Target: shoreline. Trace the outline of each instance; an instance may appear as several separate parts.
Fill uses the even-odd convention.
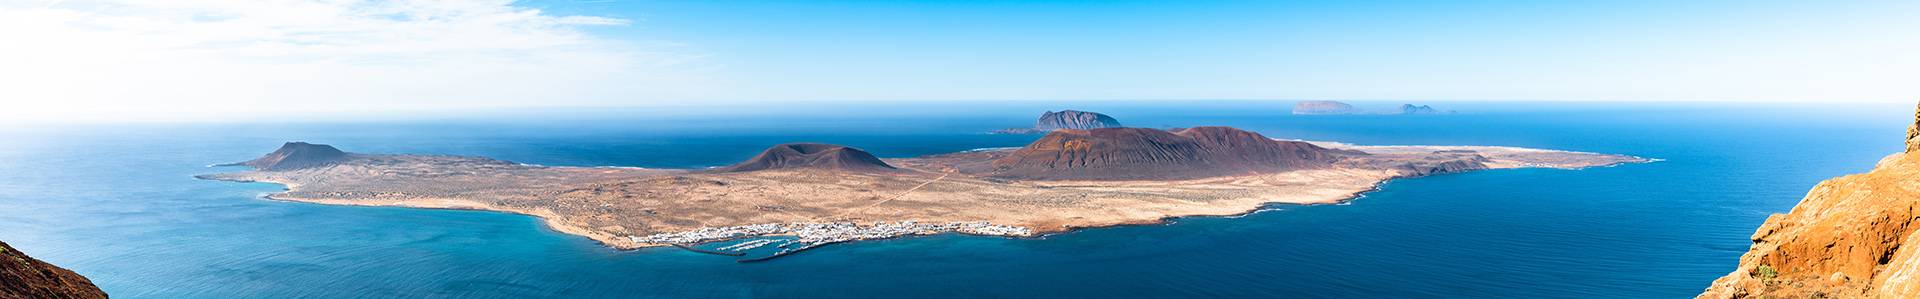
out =
[[[282,191],[260,197],[265,199],[279,201],[344,206],[386,207],[496,212],[528,216],[541,220],[542,226],[561,234],[583,237],[607,247],[622,251],[634,251],[647,248],[677,246],[683,244],[659,243],[642,243],[633,241],[634,236],[622,236],[568,223],[558,214],[553,212],[495,206],[469,199],[451,198],[377,199],[303,198],[286,196],[302,187],[295,183],[271,180],[244,180],[202,176],[193,176],[197,179],[221,181],[276,184],[282,186]],[[894,239],[922,235],[954,234],[1022,239],[1043,239],[1049,236],[1066,234],[1081,230],[1128,226],[1169,225],[1181,218],[1214,217],[1238,218],[1269,210],[1273,205],[1338,205],[1362,198],[1365,194],[1381,190],[1384,184],[1396,180],[1469,172],[1468,171],[1389,176],[1375,181],[1364,189],[1339,196],[1299,201],[1270,201],[1260,202],[1248,208],[1228,213],[1198,213],[1174,214],[1143,221],[1125,221],[1085,225],[1064,224],[1054,227],[1016,226],[1032,231],[1029,235],[1021,236],[978,234],[950,231],[928,234],[909,234],[872,239],[832,242],[841,243]],[[1600,165],[1577,167],[1544,167],[1520,165],[1507,165],[1503,167],[1492,167],[1475,171],[1533,168],[1576,170],[1597,167],[1612,167],[1632,163],[1651,163],[1663,160],[1630,156],[1633,160]],[[715,240],[696,244],[725,241]]]
[[[383,207],[436,210],[469,211],[476,211],[511,214],[530,217],[538,219],[542,227],[558,233],[586,238],[602,245],[619,250],[628,251],[652,247],[666,247],[672,244],[642,244],[629,241],[621,242],[625,237],[593,233],[587,229],[560,223],[556,214],[536,212],[496,207],[465,199],[444,199],[440,198],[428,199],[402,200],[387,202],[365,202],[368,200],[287,197],[282,195],[295,190],[295,186],[284,182],[264,181],[241,181],[210,178],[199,178],[208,180],[275,184],[283,186],[284,191],[258,197],[275,201],[324,205],[365,207]],[[454,204],[429,204],[421,201],[435,201]]]

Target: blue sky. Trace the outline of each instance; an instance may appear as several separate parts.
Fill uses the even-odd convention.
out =
[[[1882,62],[1860,57],[1914,51],[1917,32],[1914,2],[1848,3],[1823,2],[1549,1],[953,1],[913,2],[879,1],[794,2],[758,1],[654,1],[585,3],[539,2],[555,11],[624,13],[636,26],[605,29],[631,38],[684,41],[690,50],[711,54],[725,69],[768,88],[767,97],[824,98],[846,95],[867,98],[1152,98],[1450,98],[1608,100],[1774,100],[1865,99],[1874,95],[1789,93],[1770,96],[1768,84],[1810,77],[1806,72],[1855,72],[1859,75],[1898,75],[1914,80],[1917,73],[1863,65]],[[1858,71],[1839,66],[1808,68],[1797,64],[1863,64]],[[879,86],[847,86],[866,81]]]
[[[74,0],[2,2],[0,36],[34,45],[0,55],[41,70],[0,71],[0,79],[64,88],[24,94],[43,102],[74,102],[126,111],[182,106],[204,109],[347,111],[375,102],[403,109],[544,106],[634,106],[738,102],[848,100],[1337,99],[1360,100],[1761,101],[1912,101],[1920,95],[1920,1],[648,1],[600,0],[480,1],[457,4],[418,2],[195,1],[194,5],[163,5]],[[234,78],[221,86],[166,76],[182,68],[208,70],[191,78]],[[68,113],[106,113],[95,109],[42,103],[32,106]],[[97,52],[101,48],[152,49],[166,54]],[[127,92],[61,92],[130,85]],[[89,66],[98,56],[121,57],[120,63]]]

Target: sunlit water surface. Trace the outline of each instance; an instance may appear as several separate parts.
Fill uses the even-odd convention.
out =
[[[1719,104],[1660,105],[1453,103],[1460,116],[1287,116],[1285,102],[1196,102],[1190,103],[1127,102],[1087,104],[1011,103],[838,106],[746,112],[651,110],[539,111],[478,116],[339,122],[85,125],[0,128],[0,239],[45,260],[82,272],[118,298],[461,297],[1037,297],[1289,296],[1294,297],[1687,297],[1732,269],[1752,230],[1770,213],[1787,211],[1816,181],[1868,169],[1883,155],[1899,150],[1907,112],[1905,105],[1810,106]],[[1666,161],[1582,170],[1500,170],[1395,181],[1346,205],[1290,206],[1237,218],[1182,218],[1169,225],[1101,228],[1030,240],[948,235],[833,245],[764,263],[738,264],[729,258],[670,249],[619,251],[545,229],[531,217],[488,212],[330,206],[259,199],[280,186],[193,180],[210,164],[251,159],[290,139],[332,144],[354,152],[478,155],[542,165],[673,167],[718,166],[741,160],[772,144],[799,141],[841,143],[891,158],[1025,144],[1036,136],[982,134],[992,129],[1027,125],[1040,111],[1061,106],[1103,111],[1135,127],[1231,125],[1277,137],[1371,144],[1505,145],[1628,154]]]

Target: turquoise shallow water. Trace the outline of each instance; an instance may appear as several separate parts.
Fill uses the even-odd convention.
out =
[[[1867,170],[1881,156],[1899,150],[1907,105],[1810,106],[1709,104],[1640,105],[1460,103],[1461,116],[1285,116],[1286,102],[1221,102],[1034,103],[885,105],[862,109],[835,107],[757,113],[643,110],[541,111],[439,119],[341,122],[35,126],[0,129],[0,238],[42,259],[82,272],[118,298],[485,297],[1095,297],[1683,297],[1732,269],[1752,230],[1770,213],[1786,211],[1819,179]],[[1066,106],[1103,111],[1132,126],[1232,125],[1279,137],[1375,144],[1456,144],[1507,145],[1630,154],[1666,161],[1582,170],[1501,170],[1396,181],[1347,205],[1278,206],[1271,211],[1233,218],[1181,218],[1168,225],[1101,228],[1030,240],[946,235],[829,246],[766,263],[738,264],[728,258],[669,249],[615,251],[581,238],[550,232],[530,217],[488,212],[327,206],[257,199],[279,186],[193,180],[192,175],[219,171],[205,165],[249,159],[291,139],[327,143],[356,152],[481,155],[534,164],[693,167],[721,165],[743,159],[772,144],[802,140],[848,144],[891,157],[1021,145],[1035,137],[980,134],[986,130],[1027,124],[1041,110]]]

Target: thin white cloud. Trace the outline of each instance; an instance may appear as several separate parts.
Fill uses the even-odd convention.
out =
[[[581,29],[586,26],[624,26],[629,20],[598,16],[553,15],[506,1],[425,1],[227,0],[111,1],[71,0],[57,3],[0,4],[0,56],[0,112],[0,119],[174,119],[229,114],[512,106],[530,102],[552,105],[613,105],[654,96],[672,96],[696,86],[702,78],[698,55],[683,53],[671,43],[640,43],[593,36]]]
[[[631,23],[631,20],[612,18],[589,16],[566,16],[558,19],[559,23],[573,25],[627,25]]]

